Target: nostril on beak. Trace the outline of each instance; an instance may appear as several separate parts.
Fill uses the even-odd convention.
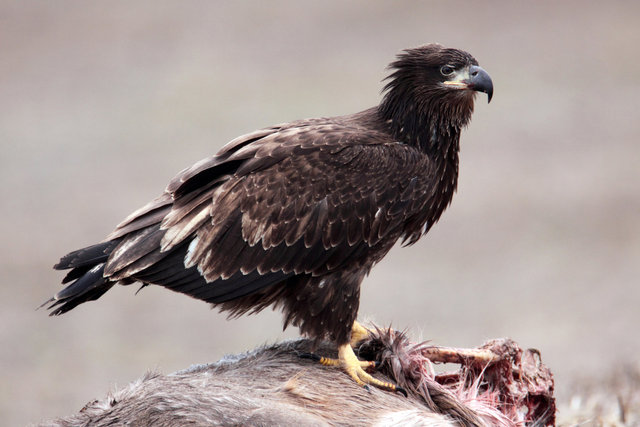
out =
[[[478,71],[476,70],[472,72],[471,75],[473,77],[477,76],[478,75]]]

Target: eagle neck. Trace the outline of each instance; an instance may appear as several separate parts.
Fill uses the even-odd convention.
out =
[[[425,153],[434,160],[450,159],[458,154],[461,129],[467,125],[473,112],[473,96],[469,97],[465,96],[451,99],[447,99],[435,91],[427,96],[418,97],[413,94],[406,94],[396,88],[389,91],[378,108],[379,113],[384,121],[388,124],[390,133],[398,141],[414,147]]]
[[[450,203],[457,187],[459,164],[459,146],[461,129],[468,123],[471,114],[472,106],[467,116],[453,115],[445,108],[439,108],[435,105],[424,105],[419,108],[405,108],[391,107],[383,102],[379,108],[379,112],[388,126],[388,130],[397,141],[414,147],[425,153],[434,167],[434,175],[438,177],[436,188],[430,191],[430,195],[419,218],[415,219],[404,233],[403,239],[410,244],[414,243],[433,226]]]
[[[463,114],[451,114],[450,108],[446,108],[443,102],[441,107],[437,103],[432,104],[406,103],[402,105],[394,104],[388,95],[378,109],[380,115],[387,125],[388,130],[396,141],[415,147],[428,156],[442,174],[448,178],[453,174],[457,179],[458,167],[459,144],[461,130],[468,122],[473,109],[473,105]]]

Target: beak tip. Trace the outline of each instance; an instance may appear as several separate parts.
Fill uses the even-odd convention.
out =
[[[477,91],[486,93],[488,97],[488,103],[490,103],[493,95],[493,84],[491,79],[489,75],[485,70],[478,66],[471,66],[470,71],[472,76],[471,81],[473,89]]]

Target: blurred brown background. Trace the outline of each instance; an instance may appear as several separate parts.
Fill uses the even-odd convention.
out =
[[[267,125],[307,117],[346,114],[377,104],[386,66],[401,49],[435,41],[470,51],[495,80],[494,100],[490,105],[479,95],[473,122],[463,136],[459,190],[451,207],[429,236],[411,248],[395,248],[364,283],[359,318],[410,330],[415,339],[430,339],[441,345],[475,346],[492,337],[510,336],[526,347],[536,347],[556,374],[560,395],[573,378],[598,376],[617,363],[635,363],[640,352],[640,265],[640,116],[640,42],[640,2],[444,2],[395,1],[143,2],[116,1],[0,2],[0,26],[0,425],[18,425],[77,411],[90,399],[102,397],[110,387],[125,385],[150,369],[170,372],[296,335],[296,329],[282,334],[280,313],[269,312],[230,322],[203,303],[159,288],[147,288],[134,298],[135,287],[113,289],[98,302],[86,304],[61,318],[48,318],[45,310],[33,310],[58,290],[62,275],[50,268],[66,252],[101,240],[123,217],[161,192],[170,178],[181,169],[214,153],[231,138]]]

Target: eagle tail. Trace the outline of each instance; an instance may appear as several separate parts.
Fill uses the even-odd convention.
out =
[[[49,305],[47,309],[52,310],[50,316],[60,315],[72,309],[81,303],[98,299],[116,283],[104,277],[105,264],[110,254],[120,241],[120,239],[93,245],[70,253],[64,256],[54,268],[58,270],[71,269],[61,283],[71,283],[39,307]]]

